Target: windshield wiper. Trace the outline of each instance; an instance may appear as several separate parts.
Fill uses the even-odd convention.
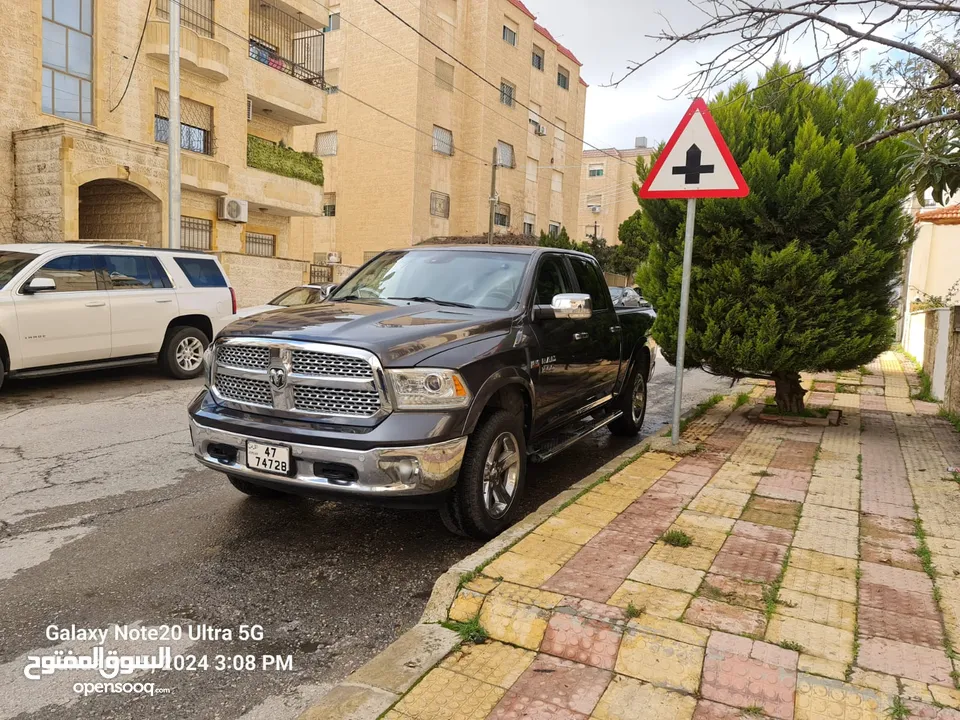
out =
[[[415,296],[411,297],[391,297],[386,299],[395,300],[434,303],[443,306],[457,307],[471,309],[475,308],[475,306],[470,304],[451,301],[441,300],[427,296]]]
[[[333,302],[339,302],[359,300],[362,299],[357,295],[348,295],[341,297],[335,297],[329,298]]]

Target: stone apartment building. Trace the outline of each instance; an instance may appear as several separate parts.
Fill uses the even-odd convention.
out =
[[[608,245],[618,244],[618,231],[621,224],[639,209],[639,202],[631,187],[637,179],[636,164],[638,158],[643,158],[646,163],[654,150],[647,146],[647,138],[638,137],[634,149],[623,149],[585,150],[582,155],[581,182],[576,233],[570,233],[572,238],[582,241],[591,239],[596,231],[597,237],[606,239]]]
[[[341,5],[331,5],[331,31],[326,34],[326,74],[329,83],[343,89],[328,96],[325,123],[302,131],[315,134],[316,152],[323,158],[326,175],[324,217],[312,222],[317,251],[339,252],[345,265],[356,265],[384,248],[414,244],[429,238],[486,234],[488,228],[492,151],[500,147],[495,231],[532,234],[576,225],[580,178],[576,169],[581,153],[586,89],[576,56],[552,37],[520,0],[406,0],[389,3],[390,8],[427,37],[420,37],[371,0],[341,0]],[[391,112],[397,119],[389,119],[354,98]],[[476,70],[489,84],[463,66]]]

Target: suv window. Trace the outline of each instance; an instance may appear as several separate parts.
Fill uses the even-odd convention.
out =
[[[571,263],[580,288],[580,292],[591,296],[593,310],[605,310],[611,307],[611,299],[609,290],[605,282],[595,266],[588,261],[577,257],[570,257]]]
[[[54,280],[56,284],[56,292],[95,291],[99,289],[97,278],[97,258],[92,255],[70,255],[54,259],[45,264],[33,277],[48,278]]]
[[[115,290],[144,289],[159,289],[173,287],[159,260],[154,256],[134,255],[108,255],[103,257],[106,272],[110,281],[111,288]]]
[[[570,289],[562,256],[548,255],[541,264],[538,273],[535,289],[534,305],[551,305],[554,295],[569,293]]]
[[[36,258],[36,255],[26,253],[2,251],[0,254],[0,290],[28,264]]]
[[[214,260],[200,257],[196,258],[178,257],[174,259],[193,287],[203,288],[218,287],[226,288],[228,285],[222,273]]]

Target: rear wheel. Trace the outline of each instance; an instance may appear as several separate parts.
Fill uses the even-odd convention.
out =
[[[471,436],[466,450],[457,485],[447,503],[441,510],[441,516],[446,527],[454,533],[477,539],[488,539],[494,537],[511,525],[516,515],[524,489],[527,460],[522,415],[506,410],[496,410],[482,420]]]
[[[160,354],[160,363],[163,369],[174,378],[181,379],[189,379],[197,377],[203,373],[203,354],[210,341],[206,334],[194,327],[182,326],[173,328],[169,331],[167,340]]]
[[[237,476],[232,475],[228,475],[229,482],[239,491],[249,496],[264,499],[274,499],[282,497],[286,495],[286,493],[266,487],[255,484]]]
[[[618,436],[631,437],[636,436],[641,430],[645,416],[647,401],[647,389],[646,378],[648,367],[646,361],[641,357],[634,365],[631,373],[613,406],[613,410],[623,413],[608,426],[611,433]]]
[[[3,386],[5,377],[6,369],[2,357],[0,357],[0,389]]]

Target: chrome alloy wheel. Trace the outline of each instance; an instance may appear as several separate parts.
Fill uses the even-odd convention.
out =
[[[179,368],[186,372],[192,372],[198,369],[202,363],[203,359],[204,348],[202,342],[197,337],[185,337],[178,345],[176,349],[176,361]]]
[[[639,425],[643,416],[646,400],[646,385],[641,368],[638,368],[636,379],[634,384],[631,411],[633,420],[635,424]]]
[[[503,432],[493,442],[486,458],[483,473],[483,501],[489,516],[495,519],[501,519],[512,506],[519,483],[521,460],[517,438],[510,432]]]

